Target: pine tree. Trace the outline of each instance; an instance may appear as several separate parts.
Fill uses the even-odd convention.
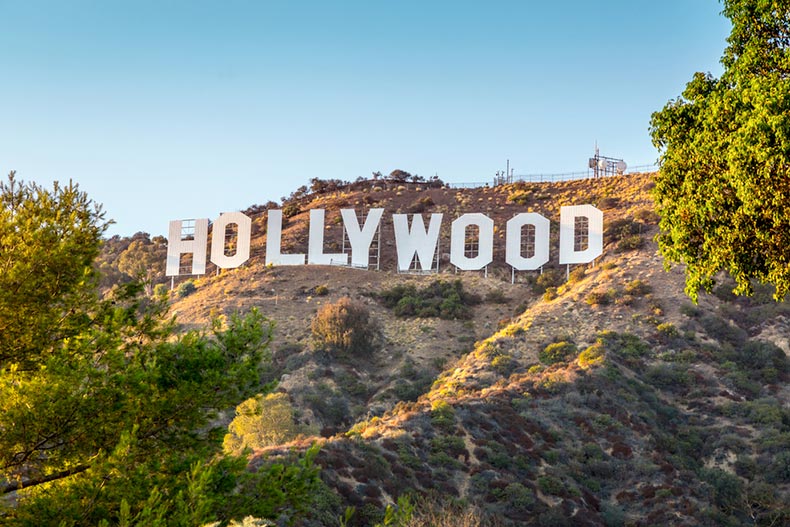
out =
[[[155,514],[168,516],[168,525],[193,525],[212,520],[213,500],[219,485],[227,486],[231,467],[244,468],[233,460],[213,457],[220,451],[223,432],[211,421],[217,410],[228,409],[261,389],[261,374],[267,362],[271,325],[257,312],[230,317],[226,325],[216,322],[210,331],[176,334],[174,323],[168,316],[165,299],[144,297],[140,282],[117,287],[108,298],[99,298],[94,262],[108,224],[102,212],[75,184],[47,189],[17,180],[13,174],[0,187],[0,488],[3,494],[17,492],[18,502],[0,501],[0,520],[7,525],[92,525]],[[189,497],[196,484],[205,491],[200,498]]]

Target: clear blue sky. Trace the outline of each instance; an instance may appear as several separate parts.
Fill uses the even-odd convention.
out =
[[[70,1],[0,0],[0,171],[42,183],[74,179],[118,222],[110,232],[129,236],[137,231],[165,234],[168,220],[207,217],[285,196],[312,177],[352,179],[398,168],[451,182],[487,181],[510,160],[517,174],[583,171],[597,141],[603,155],[623,158],[632,166],[656,161],[648,130],[650,114],[681,93],[695,71],[721,72],[719,61],[730,27],[715,0],[615,1],[367,1],[363,2],[245,1]]]

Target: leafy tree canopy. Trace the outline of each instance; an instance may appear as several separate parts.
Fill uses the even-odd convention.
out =
[[[237,455],[242,454],[246,448],[253,449],[276,445],[290,441],[295,438],[301,433],[310,433],[309,429],[302,425],[298,425],[295,420],[294,411],[286,393],[271,393],[266,395],[259,394],[243,402],[236,407],[236,416],[229,425],[223,443],[223,447],[226,452]]]
[[[667,261],[686,264],[686,292],[695,302],[700,288],[710,292],[719,271],[727,271],[736,281],[735,294],[750,294],[752,280],[775,285],[775,299],[780,300],[787,294],[790,281],[790,5],[782,0],[725,0],[723,14],[732,21],[733,27],[721,61],[726,71],[717,79],[708,74],[697,73],[679,98],[671,101],[651,118],[651,131],[654,145],[661,151],[661,168],[656,180],[655,195],[661,218],[660,224],[659,249]]]
[[[13,174],[0,185],[0,494],[16,493],[15,499],[0,501],[0,522],[4,525],[198,525],[242,513],[279,514],[295,500],[307,505],[317,479],[309,460],[295,468],[277,464],[261,471],[261,479],[243,473],[247,460],[219,456],[223,433],[214,418],[218,410],[229,408],[262,389],[262,376],[267,364],[271,326],[258,312],[228,318],[227,322],[215,321],[210,331],[176,334],[174,322],[167,317],[165,299],[142,296],[142,285],[136,281],[117,287],[107,299],[99,296],[94,262],[107,224],[101,211],[76,185],[56,186],[51,190],[16,180]],[[233,494],[240,485],[252,485],[267,507],[218,498]],[[290,474],[293,492],[284,492],[281,475]],[[234,503],[247,510],[227,508]]]
[[[14,363],[21,367],[44,360],[54,347],[79,333],[86,323],[84,312],[78,308],[93,301],[95,296],[92,286],[95,277],[92,264],[98,254],[101,237],[108,226],[100,207],[96,206],[72,184],[65,187],[56,184],[52,192],[37,185],[17,182],[13,171],[6,182],[0,182],[0,364]]]

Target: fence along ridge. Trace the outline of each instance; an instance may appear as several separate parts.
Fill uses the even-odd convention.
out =
[[[592,178],[592,171],[588,169],[584,171],[561,173],[544,173],[517,175],[513,176],[513,182],[553,182],[578,180]],[[627,168],[624,175],[650,172],[658,171],[658,164],[646,164]],[[449,182],[445,184],[451,188],[475,188],[479,187],[490,186],[491,182],[467,182],[453,183]],[[604,177],[612,177],[612,175],[605,175]]]

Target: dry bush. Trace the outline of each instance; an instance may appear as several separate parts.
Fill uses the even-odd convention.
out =
[[[343,297],[335,303],[328,304],[321,308],[313,319],[311,325],[311,329],[316,348],[331,351],[347,352],[356,354],[375,351],[378,346],[380,332],[376,323],[370,316],[368,308],[362,303],[347,297]]]
[[[502,525],[502,521],[487,516],[474,506],[466,505],[442,503],[430,498],[424,498],[417,502],[416,511],[403,527],[498,527]]]

